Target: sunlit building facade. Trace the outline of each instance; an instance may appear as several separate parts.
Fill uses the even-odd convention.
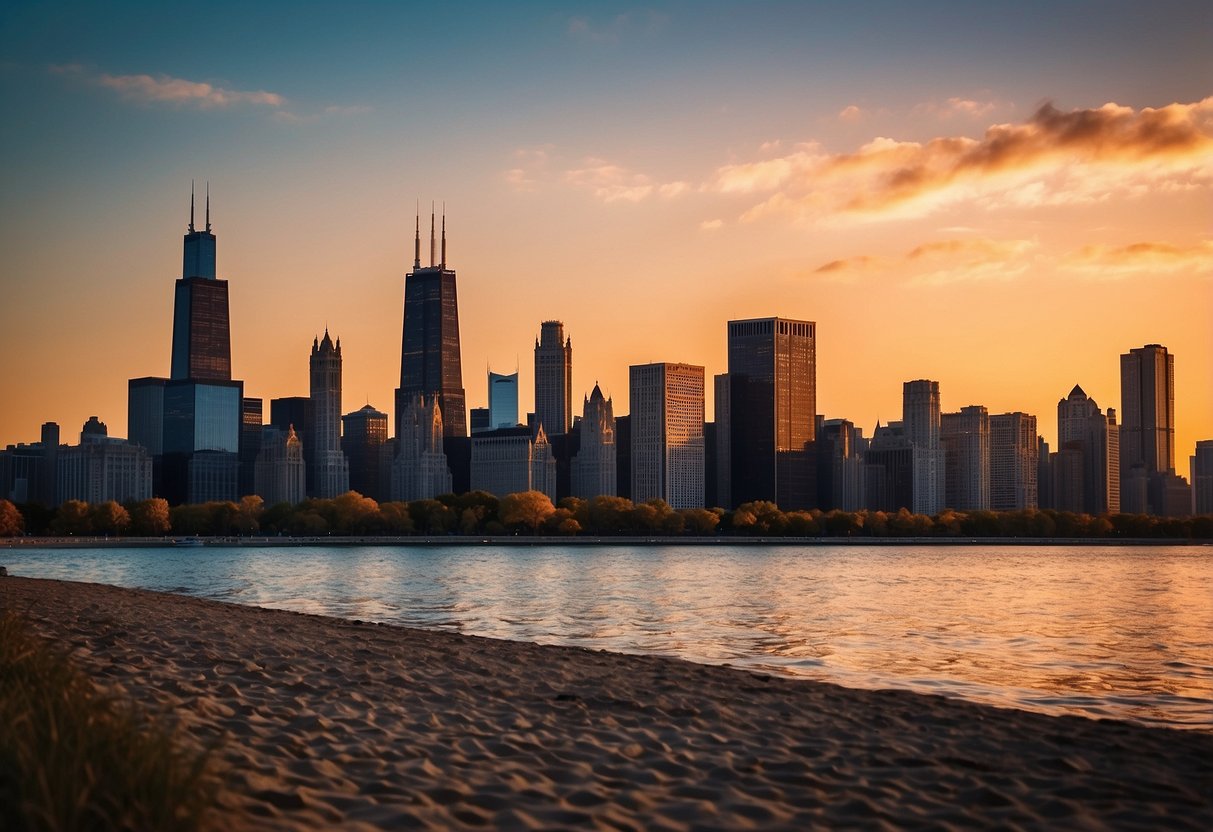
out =
[[[567,433],[571,427],[572,417],[572,354],[571,339],[565,336],[563,323],[557,320],[542,321],[540,336],[536,339],[534,355],[535,367],[535,416],[549,436]]]
[[[601,495],[616,496],[616,458],[615,423],[612,400],[604,396],[597,383],[590,395],[584,398],[582,418],[578,424],[579,440],[579,449],[572,462],[572,496],[588,500]]]
[[[534,431],[524,426],[497,429],[472,436],[470,474],[472,491],[482,491],[499,496],[533,490],[542,492],[555,502],[556,496],[556,463],[550,443],[541,425]]]
[[[958,510],[988,510],[990,506],[990,417],[984,406],[972,405],[953,413],[943,413],[940,418],[940,441],[945,453],[945,506]]]
[[[990,415],[990,509],[997,511],[1011,511],[1037,508],[1037,475],[1038,457],[1036,417],[1022,412]]]
[[[696,508],[704,506],[705,493],[704,440],[704,367],[684,364],[654,363],[630,366],[631,436],[631,499],[637,503],[659,498],[675,508]]]

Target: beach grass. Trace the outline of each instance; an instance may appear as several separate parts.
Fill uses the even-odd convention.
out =
[[[0,827],[13,832],[28,830],[191,830],[204,828],[219,785],[212,752],[184,747],[174,733],[140,709],[132,700],[100,691],[63,650],[34,633],[21,617],[11,611],[0,616]]]

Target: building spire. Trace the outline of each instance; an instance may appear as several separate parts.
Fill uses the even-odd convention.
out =
[[[188,229],[191,234],[195,229],[194,225],[195,205],[195,185],[194,180],[191,180],[191,194],[190,217]]]
[[[206,184],[206,197],[205,220],[205,226],[207,233],[211,232],[211,230],[209,196],[209,180]]]
[[[431,212],[431,229],[430,252],[430,267],[435,266],[436,252],[435,225],[435,217],[434,204],[432,201]]]
[[[446,247],[445,224],[445,203],[444,201],[442,216],[441,241],[441,259],[440,264],[443,269],[446,265]]]
[[[415,248],[415,252],[414,269],[420,268],[420,237],[419,214],[419,201],[418,199],[416,210],[416,225]]]

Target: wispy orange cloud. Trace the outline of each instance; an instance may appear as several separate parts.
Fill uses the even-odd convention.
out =
[[[782,157],[720,167],[715,174],[711,188],[723,193],[771,193],[764,201],[750,208],[741,219],[754,220],[773,214],[812,217],[843,215],[865,218],[918,216],[961,201],[985,208],[1094,201],[1115,193],[1137,194],[1156,187],[1207,187],[1213,183],[1213,96],[1198,102],[1137,110],[1115,104],[1064,112],[1047,103],[1024,123],[991,125],[980,140],[962,136],[939,137],[923,143],[877,138],[850,154],[825,154],[817,144],[802,144]]]
[[[1207,239],[1189,247],[1155,242],[1140,242],[1124,246],[1087,245],[1062,259],[1062,266],[1068,270],[1090,277],[1115,278],[1148,274],[1170,274],[1178,272],[1189,272],[1207,277],[1213,276],[1213,240]]]
[[[281,108],[287,100],[281,94],[265,91],[239,91],[216,86],[211,84],[163,75],[138,74],[134,75],[114,75],[107,73],[91,73],[80,65],[52,66],[52,71],[61,74],[82,76],[92,83],[116,92],[124,98],[141,103],[163,103],[197,106],[203,108],[217,108],[240,104],[247,104]]]
[[[814,274],[841,277],[852,277],[862,274],[895,272],[917,284],[937,285],[974,280],[1009,279],[1023,273],[1030,266],[1026,256],[1037,244],[1029,240],[1001,240],[976,238],[933,241],[915,247],[898,258],[875,255],[861,255],[829,261],[816,268]]]

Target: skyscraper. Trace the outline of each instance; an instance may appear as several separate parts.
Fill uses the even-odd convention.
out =
[[[913,450],[913,489],[911,511],[920,514],[934,515],[944,507],[946,482],[945,453],[940,443],[941,420],[939,382],[921,379],[903,383],[903,431]]]
[[[549,436],[568,433],[572,418],[572,356],[571,339],[564,336],[563,322],[552,320],[542,322],[540,335],[535,344],[535,416]]]
[[[518,372],[506,375],[490,371],[488,373],[488,395],[489,429],[511,428],[518,426]]]
[[[405,403],[399,423],[400,431],[396,439],[396,454],[391,467],[391,499],[403,501],[429,499],[452,491],[452,476],[444,449],[444,435],[443,418],[437,394],[426,397],[419,393],[411,396]]]
[[[340,446],[342,363],[340,339],[334,344],[326,328],[323,340],[314,339],[310,357],[310,396],[313,407],[313,423],[308,460],[313,469],[312,483],[313,497],[332,498],[349,491],[349,469],[348,462]]]
[[[1120,476],[1125,483],[1126,511],[1161,513],[1162,493],[1166,475],[1175,473],[1174,378],[1174,358],[1163,345],[1150,344],[1121,355],[1121,381]],[[1140,489],[1131,487],[1130,480],[1138,482],[1145,480],[1149,491],[1146,505],[1138,505]]]
[[[416,395],[437,396],[445,437],[466,437],[468,432],[464,389],[462,383],[460,342],[455,271],[446,267],[445,217],[443,217],[441,260],[436,263],[434,217],[431,213],[430,265],[422,268],[419,216],[417,222],[413,270],[406,275],[403,321],[400,384],[395,397],[398,438],[403,430],[403,414]]]
[[[962,510],[989,510],[990,503],[990,416],[984,406],[970,405],[955,413],[941,414],[941,441],[945,454],[945,503],[947,507]]]
[[[231,380],[231,370],[228,282],[216,278],[216,238],[211,229],[208,186],[204,230],[196,230],[194,222],[194,196],[192,191],[190,221],[184,239],[182,277],[176,282],[174,311],[171,374],[172,380]]]
[[[698,508],[704,505],[705,483],[703,431],[704,419],[704,367],[682,364],[652,363],[630,366],[631,436],[631,499],[637,503],[659,498],[674,508]]]
[[[368,404],[357,411],[342,416],[343,430],[341,445],[349,464],[349,489],[379,501],[386,501],[390,495],[381,488],[383,477],[381,466],[382,450],[388,439],[388,416]]]
[[[227,281],[216,279],[216,238],[211,228],[208,189],[205,229],[195,228],[194,195],[191,191],[190,221],[183,242],[183,276],[176,282],[170,379],[150,377],[130,380],[128,401],[131,441],[145,446],[153,455],[153,490],[171,503],[233,500],[239,496],[239,462],[243,401],[243,382],[232,380]]]
[[[816,474],[811,452],[816,423],[815,323],[772,317],[728,322],[728,382],[717,381],[716,390],[729,390],[728,426],[729,446],[727,467],[731,476],[730,506],[753,500],[774,501],[784,510],[813,508]]]
[[[1037,475],[1038,457],[1036,417],[1022,412],[990,415],[990,508],[996,511],[1007,511],[1037,508]]]
[[[579,423],[580,442],[578,452],[572,463],[572,495],[584,499],[590,499],[599,495],[616,496],[616,455],[615,424],[612,399],[605,398],[596,382],[592,393],[583,401],[583,416]]]
[[[1213,439],[1208,440],[1201,440],[1196,443],[1195,452],[1190,458],[1190,473],[1193,503],[1192,508],[1193,513],[1198,515],[1213,514]]]
[[[1052,497],[1053,508],[1095,515],[1120,512],[1123,492],[1119,468],[1121,429],[1117,424],[1115,409],[1109,408],[1104,413],[1077,383],[1067,397],[1058,401],[1058,454],[1066,454],[1053,470]]]

